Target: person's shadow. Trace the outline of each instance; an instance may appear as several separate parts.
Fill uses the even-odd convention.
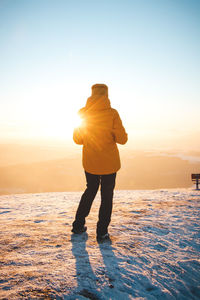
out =
[[[76,260],[76,269],[77,287],[75,291],[73,291],[73,296],[78,295],[80,295],[90,299],[97,300],[101,299],[100,293],[97,291],[98,287],[96,283],[98,280],[97,276],[94,273],[91,266],[88,253],[86,249],[86,242],[88,238],[88,233],[84,233],[80,235],[73,234],[71,235],[72,249],[72,253],[74,256]],[[71,297],[71,299],[76,299],[72,297]]]
[[[126,282],[122,279],[124,274],[126,274],[128,278],[130,274],[128,270],[125,270],[123,266],[120,266],[120,259],[116,257],[115,253],[114,252],[115,248],[112,245],[112,244],[111,240],[107,242],[99,243],[99,247],[103,260],[105,267],[105,272],[108,283],[109,288],[113,289],[114,296],[116,292],[116,291],[114,292],[116,286],[117,289],[117,295],[115,296],[119,298],[117,299],[124,299],[124,295],[120,295],[120,290],[122,291],[126,290],[126,293],[130,295],[135,296],[132,286],[130,282]],[[130,280],[125,280],[128,281]]]
[[[73,234],[71,235],[72,249],[72,253],[76,260],[76,270],[77,286],[68,299],[76,299],[73,297],[80,295],[93,300],[107,299],[103,296],[108,297],[113,291],[115,295],[119,288],[117,285],[120,281],[122,285],[120,288],[123,290],[125,285],[121,279],[122,275],[125,271],[122,267],[119,266],[119,261],[114,253],[111,241],[102,242],[98,244],[103,260],[104,264],[102,272],[103,280],[104,281],[103,288],[104,289],[100,288],[100,284],[101,279],[96,276],[91,266],[88,253],[86,249],[86,244],[88,237],[88,233],[84,233],[80,235]],[[133,295],[133,291],[131,287],[130,290],[126,285],[126,292]],[[106,280],[108,284],[104,285]],[[115,288],[116,286],[117,290]]]
[[[74,255],[76,262],[76,270],[77,286],[70,294],[67,299],[79,299],[79,296],[83,296],[86,298],[94,300],[107,299],[125,299],[130,296],[135,297],[140,293],[138,286],[141,281],[147,291],[153,291],[155,288],[147,277],[141,273],[139,277],[130,269],[134,261],[128,259],[128,256],[125,254],[118,258],[114,253],[119,250],[113,246],[111,241],[102,242],[98,244],[103,261],[103,265],[98,267],[98,272],[96,276],[91,266],[88,253],[86,249],[86,244],[88,237],[87,232],[80,235],[73,234],[71,235],[72,249],[72,254]],[[137,265],[142,268],[141,264]]]

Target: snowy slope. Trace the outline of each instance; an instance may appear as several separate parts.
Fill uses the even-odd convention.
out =
[[[114,207],[110,229],[112,243],[97,244],[95,234],[99,203],[99,194],[93,205],[91,213],[87,220],[88,232],[81,235],[71,235],[71,226],[81,193],[52,193],[0,196],[0,241],[1,245],[0,260],[0,299],[163,299],[200,299],[200,221],[199,217],[200,201],[200,191],[182,189],[180,190],[125,191],[115,191]]]

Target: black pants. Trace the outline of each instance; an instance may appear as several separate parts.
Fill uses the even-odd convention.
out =
[[[76,214],[75,219],[73,223],[73,228],[80,229],[85,223],[85,219],[89,214],[93,201],[97,193],[100,183],[101,185],[101,203],[99,211],[99,217],[97,225],[97,235],[102,235],[107,233],[109,222],[110,224],[112,210],[113,200],[113,193],[115,185],[116,173],[111,174],[107,175],[95,175],[85,172],[87,184],[87,187],[81,198]]]

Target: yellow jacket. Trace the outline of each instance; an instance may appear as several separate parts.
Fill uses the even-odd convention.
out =
[[[74,130],[73,138],[75,143],[78,144],[83,145],[83,154],[82,158],[83,166],[84,170],[89,173],[98,175],[111,174],[116,172],[121,168],[119,153],[116,143],[123,144],[127,143],[127,133],[126,133],[119,115],[117,111],[110,106],[110,102],[107,96],[93,96],[87,99],[86,106],[79,111],[79,114],[83,121],[82,125]]]

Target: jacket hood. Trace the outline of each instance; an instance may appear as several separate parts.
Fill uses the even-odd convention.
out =
[[[87,114],[89,117],[90,113],[91,112],[96,112],[106,110],[111,108],[110,101],[107,96],[92,96],[87,99],[87,101],[85,107],[81,108],[78,112],[79,116],[84,118]]]
[[[95,95],[90,97],[87,100],[85,108],[88,111],[96,111],[103,110],[111,108],[110,101],[107,96],[103,95],[104,96]]]

